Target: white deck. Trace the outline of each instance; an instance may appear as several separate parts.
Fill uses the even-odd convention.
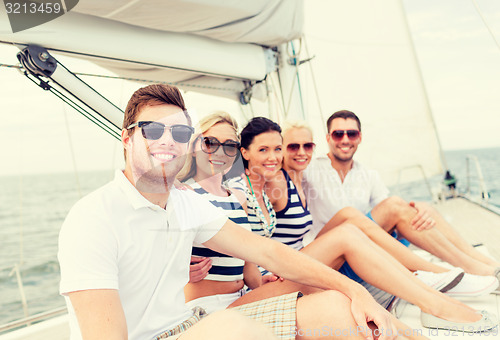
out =
[[[478,206],[463,199],[455,199],[440,203],[436,207],[471,244],[482,243],[486,246],[477,248],[500,260],[500,217]],[[44,339],[57,340],[67,340],[69,336],[69,328],[66,314],[41,323],[0,336],[0,340],[40,340]],[[444,331],[430,330],[422,327],[420,321],[420,309],[412,304],[401,304],[398,311],[402,310],[401,320],[411,327],[414,331],[433,339],[447,339],[451,336],[465,337],[469,339],[500,338],[498,326],[492,333],[480,333],[476,334]],[[478,310],[486,310],[500,317],[500,295],[490,295],[478,298],[461,299],[463,302]],[[418,254],[432,261],[439,262],[437,258],[421,250],[416,250]]]
[[[484,209],[473,203],[460,198],[438,203],[435,206],[441,213],[456,229],[462,236],[472,244],[482,243],[485,245],[477,249],[495,258],[500,260],[500,216]],[[449,339],[453,336],[458,337],[466,337],[469,339],[482,339],[489,338],[496,339],[500,338],[500,332],[499,327],[489,333],[487,332],[474,334],[468,333],[431,330],[421,326],[420,319],[420,309],[413,305],[409,304],[403,305],[400,319],[415,330],[422,330],[422,334],[432,339]],[[491,294],[486,296],[473,298],[461,298],[459,300],[478,310],[486,310],[500,317],[500,295]],[[433,262],[440,262],[440,260],[425,251],[417,250],[416,252],[423,257]]]

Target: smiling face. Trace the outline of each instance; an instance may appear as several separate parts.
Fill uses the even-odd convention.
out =
[[[220,145],[216,151],[212,153],[208,153],[202,150],[201,145],[204,137],[215,138],[221,143],[229,142],[237,143],[237,138],[234,127],[227,123],[220,123],[213,126],[204,133],[200,138],[196,139],[194,147],[194,155],[196,162],[196,177],[197,181],[218,174],[224,174],[230,169],[235,159],[237,153],[233,156],[228,156],[224,151],[224,146]],[[229,152],[227,153],[231,154],[233,153]]]
[[[313,149],[305,151],[304,144],[308,144],[313,143],[313,138],[311,132],[306,128],[292,128],[285,131],[283,135],[283,142],[284,150],[283,167],[286,171],[293,170],[299,172],[305,170],[311,161],[313,153]],[[297,144],[300,146],[298,150],[288,147],[292,144]]]
[[[274,177],[281,167],[281,163],[283,158],[282,147],[282,138],[280,133],[276,131],[269,131],[260,134],[254,137],[251,144],[249,145],[248,149],[242,148],[242,155],[248,162],[248,169],[251,175],[266,179],[270,179]]]
[[[344,134],[341,140],[334,140],[331,135],[332,131],[339,130],[355,130],[360,131],[357,122],[353,119],[336,118],[332,120],[327,138],[327,140],[331,155],[332,155],[334,160],[340,162],[344,163],[351,162],[354,155],[362,139],[361,132],[358,137],[354,139],[349,139],[347,135],[348,134]]]
[[[179,143],[174,140],[168,126],[177,124],[188,125],[188,121],[182,109],[174,105],[166,104],[161,105],[146,106],[142,108],[135,122],[148,121],[153,121],[162,123],[167,126],[162,136],[156,140],[145,139],[140,128],[136,127],[130,130],[122,130],[122,137],[123,145],[126,151],[126,165],[125,174],[136,186],[140,191],[149,192],[165,192],[166,186],[172,184],[176,175],[183,166],[188,146],[188,143]]]

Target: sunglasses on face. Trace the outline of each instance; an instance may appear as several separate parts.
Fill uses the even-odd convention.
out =
[[[131,129],[137,126],[137,127],[141,128],[143,137],[149,140],[156,140],[160,139],[163,135],[166,129],[170,129],[169,130],[172,136],[173,140],[179,143],[188,143],[191,137],[194,132],[194,128],[190,126],[186,125],[178,124],[169,126],[159,122],[149,121],[139,121],[128,126],[127,129]]]
[[[360,131],[358,130],[335,130],[331,132],[331,136],[334,141],[341,141],[346,133],[347,135],[350,140],[354,140],[358,138],[360,134]]]
[[[202,137],[201,140],[201,148],[205,153],[210,154],[214,153],[218,150],[221,145],[223,146],[223,150],[226,155],[230,157],[235,157],[240,147],[240,143],[236,142],[237,141],[228,140],[223,143],[220,142],[217,138],[213,137]]]
[[[292,152],[298,152],[301,146],[302,146],[305,152],[310,153],[314,150],[315,144],[316,143],[310,142],[308,143],[301,144],[297,143],[292,143],[287,145],[287,151]]]

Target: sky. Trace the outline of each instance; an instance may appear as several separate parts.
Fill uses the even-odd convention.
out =
[[[498,134],[500,127],[500,49],[479,16],[471,0],[405,0],[404,3],[431,105],[444,149],[465,149],[500,146],[500,138]],[[492,0],[475,0],[485,19],[500,45],[500,1]]]
[[[470,0],[403,0],[430,102],[444,150],[500,147],[500,49],[495,43]],[[0,175],[16,175],[22,173],[40,173],[98,170],[111,170],[121,166],[123,157],[121,144],[64,105],[51,94],[43,91],[21,75],[16,70],[0,68],[0,109],[2,116],[2,123],[0,127],[0,142],[2,153]],[[142,85],[136,84],[125,84],[120,81],[84,78],[123,109],[132,92]],[[476,0],[487,22],[500,41],[500,0]],[[188,95],[186,99],[188,105],[203,113],[233,105],[226,102],[216,102],[206,99],[202,106]],[[0,64],[17,64],[15,48],[0,44]],[[93,73],[110,74],[109,72],[81,61],[68,61],[77,70]]]

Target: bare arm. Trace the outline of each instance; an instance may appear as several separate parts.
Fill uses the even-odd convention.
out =
[[[362,286],[316,260],[287,246],[273,240],[261,237],[239,227],[229,220],[218,233],[203,245],[215,250],[254,263],[263,265],[269,270],[279,276],[303,284],[323,289],[340,291],[352,300],[351,311],[359,327],[367,327],[367,322],[372,321],[380,328],[396,330],[391,322],[389,313],[380,306]]]
[[[258,268],[255,264],[249,262],[245,262],[243,273],[244,277],[244,281],[247,286],[251,289],[255,289],[260,286],[262,285],[262,277],[260,272]]]
[[[86,290],[73,292],[68,295],[75,311],[82,335],[83,340],[105,339],[110,340],[121,340],[128,339],[128,334],[125,316],[117,290],[109,289],[96,289],[94,290]]]

